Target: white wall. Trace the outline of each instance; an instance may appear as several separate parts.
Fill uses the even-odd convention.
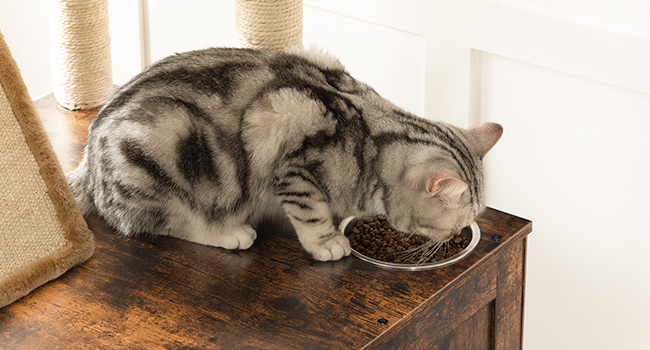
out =
[[[111,41],[111,54],[113,78],[114,85],[122,85],[135,75],[140,72],[143,66],[142,61],[142,56],[138,1],[134,0],[109,0],[108,4],[110,33]]]
[[[650,328],[650,281],[647,248],[650,244],[650,236],[644,222],[649,213],[650,177],[650,95],[486,53],[483,58],[482,120],[502,122],[506,131],[499,145],[487,159],[488,204],[534,220],[534,231],[530,237],[527,275],[525,349],[641,349],[649,345],[647,332]]]
[[[149,8],[152,61],[156,61],[173,53],[213,46],[236,46],[235,17],[235,1],[184,0],[181,7],[177,1],[165,1],[149,0]]]
[[[597,6],[586,0],[506,0],[490,2],[505,5],[536,15],[528,18],[547,17],[547,26],[512,34],[526,33],[515,45],[531,46],[522,50],[500,50],[523,58],[519,60],[491,53],[488,48],[474,52],[477,110],[479,121],[498,121],[506,127],[503,138],[487,159],[486,172],[489,205],[532,219],[534,228],[529,240],[527,272],[524,349],[650,349],[650,263],[646,258],[650,237],[644,223],[650,209],[650,137],[650,92],[648,79],[650,72],[650,2],[637,0],[599,1]],[[550,34],[558,28],[563,31],[557,35]]]
[[[49,29],[47,0],[24,0],[20,1],[10,0],[0,0],[0,30],[5,39],[20,70],[31,96],[35,98],[52,93],[50,60]]]
[[[641,0],[453,0],[305,0],[304,42],[308,46],[313,43],[337,54],[355,76],[366,81],[395,103],[428,118],[445,120],[462,126],[481,121],[495,121],[504,124],[505,136],[487,157],[488,205],[534,220],[534,230],[529,240],[524,343],[526,350],[567,349],[648,349],[650,343],[650,263],[644,259],[650,237],[644,223],[650,196],[650,75],[650,2]],[[235,46],[234,1],[183,0],[182,5],[173,0],[150,0],[149,4],[151,58],[155,60],[174,52],[210,46]],[[0,27],[14,53],[33,98],[51,92],[46,0],[0,0]],[[136,0],[110,0],[114,82],[120,84],[139,71],[142,62]]]
[[[646,0],[610,0],[604,1],[576,0],[489,0],[493,2],[508,5],[560,19],[595,27],[640,38],[650,39],[650,22],[648,18],[650,11],[650,3]]]

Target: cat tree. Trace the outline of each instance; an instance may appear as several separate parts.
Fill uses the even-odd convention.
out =
[[[107,101],[113,91],[110,46],[108,11],[108,0],[49,0],[52,54],[53,89],[55,98],[60,105],[71,110],[86,110],[98,108]],[[302,42],[302,0],[236,0],[236,22],[238,38],[243,47],[266,50],[280,50],[288,46],[300,46]]]
[[[108,0],[49,0],[53,89],[55,98],[60,105],[71,110],[86,110],[98,108],[107,101],[113,91],[112,82],[108,12]]]
[[[242,46],[248,48],[267,50],[281,50],[288,46],[298,46],[302,45],[302,0],[282,0],[276,1],[254,0],[236,0],[236,23],[238,38]]]

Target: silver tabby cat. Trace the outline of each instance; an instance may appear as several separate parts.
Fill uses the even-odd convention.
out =
[[[66,175],[77,203],[84,215],[95,209],[110,225],[126,236],[144,232],[171,236],[203,244],[231,249],[248,249],[256,238],[255,224],[266,217],[283,212],[288,216],[304,249],[319,261],[337,260],[350,253],[349,242],[334,225],[333,218],[382,214],[400,231],[418,233],[442,241],[472,222],[481,209],[482,178],[482,159],[502,135],[501,125],[489,123],[467,130],[419,118],[404,111],[378,95],[373,89],[351,77],[336,59],[315,50],[290,49],[283,53],[236,49],[211,48],[174,55],[156,63],[120,88],[98,114],[90,126],[84,158],[77,169]]]

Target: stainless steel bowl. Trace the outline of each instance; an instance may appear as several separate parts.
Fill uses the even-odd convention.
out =
[[[366,262],[382,268],[402,270],[415,271],[437,268],[450,265],[466,257],[478,244],[480,240],[481,234],[478,224],[475,222],[470,225],[472,236],[469,245],[461,252],[450,258],[438,261],[421,264],[413,264],[393,263],[377,260],[366,256],[353,249],[352,250],[352,255]],[[338,228],[347,236],[358,220],[352,216],[343,220]]]

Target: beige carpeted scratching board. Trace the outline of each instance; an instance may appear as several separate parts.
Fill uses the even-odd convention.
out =
[[[59,163],[15,62],[0,32],[0,307],[4,307],[29,293],[41,285],[60,276],[72,267],[88,259],[94,251],[94,239],[75,203]]]

